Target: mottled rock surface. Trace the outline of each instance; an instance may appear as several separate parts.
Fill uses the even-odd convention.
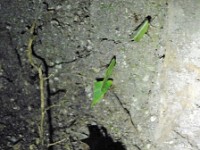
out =
[[[27,49],[28,41],[34,36],[29,33],[32,24],[36,22],[34,33],[35,38],[32,46],[34,62],[43,67],[43,75],[46,79],[44,88],[45,104],[48,111],[45,115],[44,133],[45,141],[45,149],[65,150],[107,150],[170,150],[196,150],[200,149],[200,120],[199,116],[200,106],[199,97],[200,79],[199,24],[200,20],[199,15],[200,2],[196,0],[189,1],[139,0],[121,0],[117,1],[111,0],[37,0],[23,0],[13,1],[1,0],[0,5],[0,104],[0,137],[0,149],[40,149],[38,128],[40,121],[40,94],[38,72],[31,65],[27,57]],[[93,84],[96,78],[102,78],[106,70],[106,66],[114,55],[118,60],[112,75],[113,85],[102,101],[93,108],[90,108],[93,94]],[[130,36],[134,30],[149,15],[153,18],[148,32],[140,42],[131,41]]]

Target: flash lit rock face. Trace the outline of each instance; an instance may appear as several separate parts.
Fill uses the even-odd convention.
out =
[[[36,38],[33,47],[35,53],[34,60],[38,65],[42,65],[45,81],[45,98],[50,102],[46,108],[51,111],[45,120],[45,143],[62,141],[54,145],[54,149],[92,149],[94,143],[103,146],[111,145],[124,147],[128,150],[200,150],[200,144],[200,41],[200,0],[170,0],[167,4],[165,0],[142,0],[138,1],[130,0],[59,0],[45,1],[26,0],[14,1],[0,0],[0,16],[1,20],[0,27],[0,106],[0,134],[1,138],[0,149],[24,149],[38,147],[34,144],[38,137],[38,125],[40,121],[40,97],[38,73],[31,66],[26,55],[27,43],[31,36],[29,30],[35,19],[37,21]],[[113,86],[105,95],[102,101],[97,104],[92,110],[90,106],[93,96],[93,87],[95,79],[104,77],[106,66],[115,54],[117,63],[111,76],[113,80]],[[152,18],[148,33],[143,36],[139,42],[133,42],[129,36],[133,31],[149,14]],[[52,125],[53,132],[49,130]],[[117,149],[112,146],[110,149]],[[106,150],[95,145],[98,148]]]
[[[168,18],[166,22],[165,31],[166,33],[164,38],[165,40],[165,46],[166,50],[165,57],[160,74],[157,81],[160,91],[157,95],[157,99],[159,103],[158,112],[158,120],[159,120],[155,126],[155,131],[154,137],[155,142],[159,149],[187,150],[191,149],[195,150],[200,148],[200,127],[200,110],[199,106],[200,102],[199,100],[200,94],[200,80],[199,82],[200,74],[200,53],[199,49],[200,31],[197,26],[200,22],[199,16],[198,16],[200,3],[196,1],[190,3],[186,1],[173,1],[169,3],[168,12]]]

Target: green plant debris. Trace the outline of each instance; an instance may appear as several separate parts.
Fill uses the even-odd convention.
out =
[[[145,34],[147,33],[150,23],[151,19],[151,16],[147,16],[144,20],[135,30],[135,34],[132,35],[132,40],[138,42],[139,42],[144,35]]]
[[[106,71],[106,72],[105,76],[103,80],[102,91],[105,91],[106,89],[106,83],[111,75],[114,67],[116,64],[116,57],[114,56],[111,61]]]
[[[111,61],[106,71],[106,73],[103,79],[103,81],[97,81],[94,83],[94,87],[93,100],[91,106],[92,107],[96,105],[104,96],[112,85],[113,81],[113,80],[109,78],[111,76],[113,69],[116,64],[116,57],[114,56]]]
[[[93,92],[94,96],[93,94],[93,100],[91,106],[92,107],[96,105],[104,96],[111,86],[113,81],[112,80],[108,80],[105,85],[106,85],[104,91],[102,91],[102,89],[103,81],[96,81],[94,84],[94,94]]]

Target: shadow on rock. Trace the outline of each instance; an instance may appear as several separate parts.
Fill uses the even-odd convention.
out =
[[[108,135],[107,130],[105,127],[99,127],[96,125],[88,125],[89,132],[90,134],[88,138],[81,140],[82,142],[87,144],[90,148],[90,150],[126,150],[122,143],[120,142],[114,142],[112,138]]]

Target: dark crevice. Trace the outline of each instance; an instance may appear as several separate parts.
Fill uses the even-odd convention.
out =
[[[198,146],[192,142],[191,142],[189,138],[183,135],[179,132],[175,130],[174,131],[175,133],[181,137],[181,138],[186,140],[187,142],[191,147],[196,149],[199,150]]]
[[[43,2],[44,6],[45,4],[44,8],[45,10],[51,12],[55,12],[57,10],[54,8],[50,8],[48,3],[47,2]]]
[[[20,67],[22,67],[22,63],[20,55],[17,49],[18,48],[14,48],[15,52],[16,53],[18,62]]]
[[[88,49],[84,47],[84,49],[79,51],[76,51],[76,55],[78,55],[75,57],[80,58],[84,58],[88,57],[91,53],[91,51],[90,50],[86,50]],[[78,47],[80,47],[79,45]]]
[[[200,108],[200,105],[199,104],[195,104],[197,108]]]
[[[54,92],[51,91],[50,95],[52,96],[56,95],[60,93],[66,93],[66,89],[59,89]]]
[[[91,51],[87,51],[83,50],[84,51],[77,51],[76,54],[77,55],[76,58],[73,59],[68,61],[63,61],[56,63],[53,64],[55,65],[48,65],[49,68],[53,68],[58,65],[65,64],[70,64],[75,62],[81,59],[87,58],[89,55],[90,57]]]
[[[136,126],[135,123],[134,123],[129,110],[123,106],[123,104],[117,94],[113,92],[114,95],[118,101],[120,105],[128,116],[129,116],[132,126],[134,127],[136,131],[138,131]]]
[[[160,56],[159,55],[159,59],[164,59],[165,58],[165,54],[164,54]]]
[[[162,52],[162,53],[157,50],[159,49],[155,49],[156,53],[155,52],[156,57],[158,57],[160,59],[165,59],[165,55],[166,57],[165,52],[166,50]]]
[[[138,145],[134,145],[138,150],[142,150]]]
[[[123,43],[119,40],[117,40],[105,38],[100,38],[100,40],[101,42],[106,41],[110,41],[114,43],[114,44],[118,44]]]
[[[13,83],[13,80],[6,76],[2,76],[4,75],[0,76],[0,78],[2,78],[9,82],[9,83]]]

